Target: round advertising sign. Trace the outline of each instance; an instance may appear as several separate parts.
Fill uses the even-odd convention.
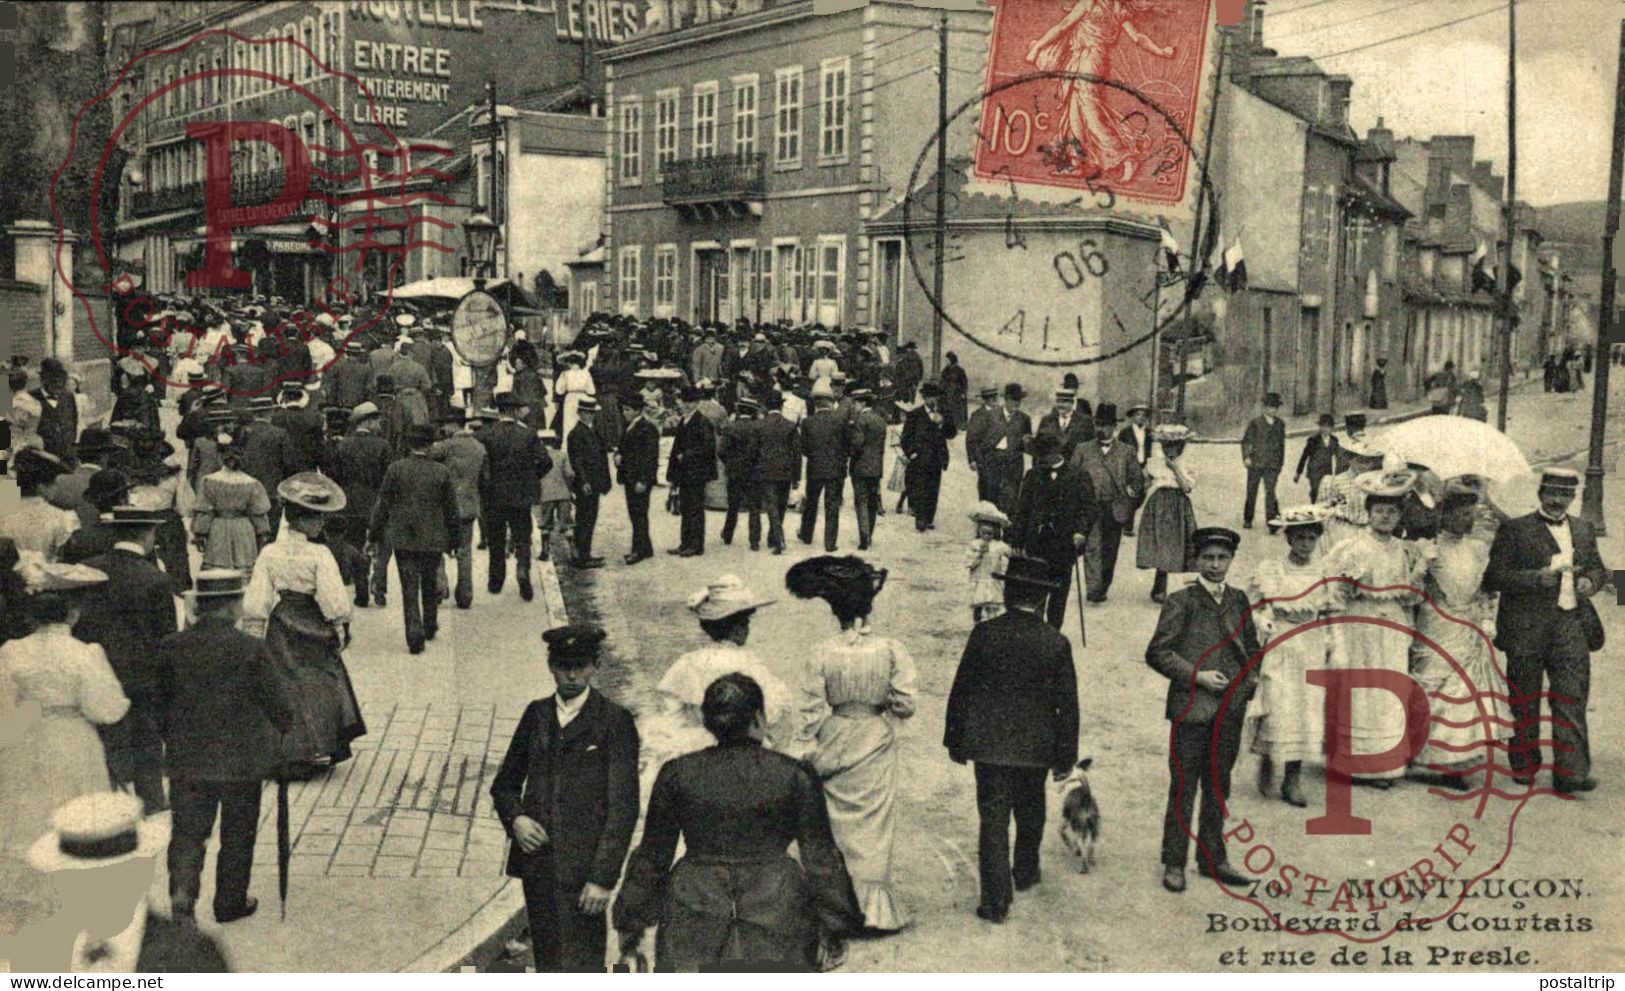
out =
[[[507,344],[508,334],[506,314],[497,300],[490,294],[482,290],[473,290],[461,299],[453,315],[451,332],[453,345],[460,357],[469,365],[478,367],[492,365],[498,360]]]

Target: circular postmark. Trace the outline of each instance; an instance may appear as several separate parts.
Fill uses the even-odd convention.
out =
[[[1217,800],[1217,818],[1206,808],[1193,824],[1190,804],[1172,802],[1168,814],[1183,835],[1164,833],[1165,848],[1194,840],[1199,871],[1213,877],[1224,864],[1251,879],[1247,884],[1215,882],[1226,895],[1259,914],[1209,914],[1209,932],[1285,932],[1308,936],[1336,936],[1352,943],[1377,943],[1403,932],[1488,932],[1492,921],[1462,910],[1479,885],[1501,868],[1510,856],[1517,817],[1532,796],[1557,792],[1518,781],[1502,757],[1528,745],[1518,731],[1537,722],[1518,713],[1490,634],[1470,620],[1452,614],[1424,590],[1408,585],[1375,586],[1334,574],[1292,594],[1264,597],[1194,663],[1191,677],[1169,688],[1171,794],[1201,792],[1201,801]],[[1309,794],[1306,809],[1229,787],[1249,708],[1261,683],[1271,678],[1302,678],[1320,699],[1325,773],[1323,794]],[[1373,608],[1329,613],[1317,604],[1351,593]],[[1228,675],[1222,689],[1203,688],[1199,676],[1214,670]],[[1269,692],[1254,710],[1271,719]],[[1191,720],[1201,727],[1197,740],[1186,727]],[[1412,602],[1419,612],[1413,623],[1405,612]],[[1425,789],[1406,774],[1424,776]]]
[[[929,215],[916,223],[916,211],[933,207],[913,193],[942,136],[934,131],[914,161],[901,205],[910,272],[926,300],[945,323],[975,345],[999,357],[1034,366],[1073,367],[1101,364],[1128,354],[1189,319],[1208,278],[1201,270],[1172,272],[1161,266],[1162,246],[1145,259],[1145,272],[1154,273],[1131,309],[1122,309],[1116,301],[1105,303],[1097,326],[1091,327],[1080,312],[1037,315],[1021,304],[997,326],[969,326],[938,294],[934,285],[934,246],[922,262],[918,234],[933,230]],[[1040,70],[992,84],[950,111],[943,132],[973,109],[983,111],[996,96],[1041,84],[1102,87],[1144,108],[1128,115],[1156,128],[1162,139],[1154,154],[1153,172],[1187,168],[1198,159],[1187,128],[1171,110],[1136,87],[1102,75],[1065,70]],[[1080,196],[1051,206],[1061,218],[1096,224],[1120,205],[1115,181],[1081,159],[1075,142],[1036,143],[1030,133],[1022,138],[1022,150],[1032,150],[1077,185]],[[1065,244],[1033,261],[1037,279],[1053,279],[1064,293],[1100,285],[1114,269],[1104,239],[1085,234],[1074,243]],[[1019,179],[1006,167],[995,176],[1008,191],[1004,237],[1007,251],[1028,249]],[[1218,231],[1218,203],[1204,166],[1196,178],[1209,214],[1205,227]],[[1004,342],[1007,336],[1024,343],[1030,333],[1038,342],[1037,355]],[[1110,348],[1103,347],[1108,325],[1117,331],[1118,342]],[[1150,316],[1150,329],[1136,332],[1129,327],[1144,324]],[[944,189],[944,199],[959,201],[958,193]],[[1211,244],[1198,247],[1198,257],[1207,254]],[[1183,152],[1171,160],[1168,148]],[[945,245],[944,262],[952,260]],[[955,205],[944,210],[952,216]]]
[[[107,88],[79,107],[70,125],[68,155],[51,180],[50,205],[58,231],[65,231],[59,184],[78,147],[88,114],[154,66],[180,69],[143,88],[116,118],[97,155],[89,186],[89,203],[103,203],[105,190],[122,182],[120,143],[144,139],[145,126],[177,127],[170,107],[196,101],[198,111],[175,136],[195,141],[196,157],[185,165],[191,183],[162,187],[181,214],[202,207],[204,235],[183,264],[175,294],[148,293],[141,278],[119,269],[98,209],[89,209],[89,244],[99,276],[95,284],[77,285],[64,255],[66,236],[57,237],[56,274],[73,294],[92,333],[117,361],[139,365],[155,382],[178,390],[214,385],[245,396],[273,392],[289,381],[320,376],[331,362],[309,369],[283,362],[293,342],[331,334],[335,361],[349,340],[386,325],[406,252],[428,246],[446,253],[454,249],[416,236],[417,221],[400,221],[379,212],[417,199],[449,203],[444,195],[407,188],[410,179],[426,175],[445,182],[450,177],[430,167],[381,169],[373,162],[442,149],[403,143],[390,132],[365,80],[328,64],[297,37],[251,37],[214,27],[167,46],[141,51],[129,59]],[[327,274],[307,305],[267,306],[242,294],[252,278],[239,267],[250,247],[268,254],[267,244],[244,236],[271,225],[293,226],[303,233],[294,236],[324,260]],[[278,119],[322,122],[302,133],[275,120],[227,119],[204,105],[206,93],[219,101],[250,88],[285,99],[290,94],[308,109],[300,115],[279,110]],[[313,89],[328,78],[355,88],[381,141],[362,140],[341,112]],[[356,306],[370,254],[384,252],[383,291],[371,300],[363,317],[341,331],[338,316]],[[227,309],[259,323],[259,339],[245,354],[226,328]],[[149,351],[166,352],[177,368],[202,369],[202,378],[174,381]],[[226,373],[236,364],[269,364],[250,388]],[[253,145],[252,159],[278,165],[258,173],[243,167],[242,149]],[[240,65],[238,53],[261,50],[282,73],[267,70],[259,57]],[[382,243],[375,231],[400,230],[399,244]],[[208,69],[202,54],[216,47],[221,54]],[[154,182],[152,190],[129,190],[129,202],[161,188]],[[96,300],[105,293],[112,319],[103,316]],[[322,142],[324,132],[336,135],[335,148]]]

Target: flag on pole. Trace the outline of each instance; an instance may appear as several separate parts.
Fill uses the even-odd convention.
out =
[[[1163,226],[1160,236],[1160,249],[1168,272],[1172,274],[1179,274],[1181,270],[1178,244],[1169,230]]]
[[[1245,288],[1247,283],[1246,263],[1241,242],[1238,236],[1230,247],[1224,251],[1223,262],[1225,277],[1223,283],[1228,291],[1234,292]]]

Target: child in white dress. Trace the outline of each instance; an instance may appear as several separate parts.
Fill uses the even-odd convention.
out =
[[[973,623],[980,623],[1004,613],[1002,582],[995,576],[1004,572],[1012,552],[1010,546],[1002,540],[1002,532],[1009,522],[1008,517],[989,501],[981,501],[968,515],[976,527],[976,534],[966,547],[966,565],[969,575]]]

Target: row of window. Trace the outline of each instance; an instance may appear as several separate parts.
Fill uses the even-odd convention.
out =
[[[225,47],[182,58],[165,66],[160,72],[155,66],[145,80],[146,94],[156,97],[148,112],[165,117],[179,115],[283,88],[282,79],[302,83],[317,80],[340,67],[341,11],[305,15],[298,24],[290,22],[277,29],[268,29],[259,34],[260,44],[232,41],[229,51],[229,66]],[[225,73],[226,68],[267,74],[276,80],[254,76]],[[292,39],[296,44],[272,39]],[[127,95],[127,109],[134,99]]]
[[[681,158],[680,139],[684,129],[690,134],[689,157],[701,159],[724,153],[745,156],[757,154],[761,103],[759,74],[733,76],[729,106],[731,121],[731,146],[723,146],[720,116],[721,91],[718,81],[696,83],[690,96],[688,128],[681,126],[682,92],[680,88],[660,90],[653,97],[654,164],[656,171]],[[823,59],[819,70],[817,155],[820,162],[839,162],[848,158],[850,110],[850,57]],[[803,153],[803,66],[776,69],[773,80],[772,137],[773,163],[780,168],[800,167]],[[618,174],[623,185],[640,185],[644,170],[644,98],[634,95],[620,98]]]
[[[200,182],[206,178],[204,143],[197,141],[184,141],[148,150],[146,157],[146,188],[150,190],[165,190]],[[232,168],[233,175],[255,174],[283,167],[280,156],[270,145],[257,141],[243,141],[235,146]],[[302,116],[290,115],[278,123],[299,135],[307,148],[335,145],[338,124],[307,110]],[[314,164],[321,168],[325,160],[313,155]]]
[[[840,324],[845,283],[846,238],[839,235],[822,235],[808,242],[779,238],[770,246],[690,247],[686,264],[677,244],[623,246],[616,251],[616,297],[621,313],[640,317],[645,277],[651,282],[650,316],[678,316],[680,271],[686,265],[689,272],[687,310],[695,320],[730,320],[743,316],[753,319]]]

